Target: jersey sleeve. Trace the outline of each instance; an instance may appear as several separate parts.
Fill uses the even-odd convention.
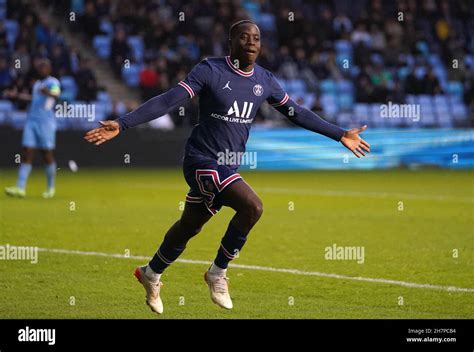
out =
[[[288,101],[289,97],[285,90],[283,89],[273,74],[270,73],[270,83],[269,81],[270,94],[267,99],[267,101],[271,106],[275,107],[275,108],[283,105]]]
[[[179,82],[178,85],[184,88],[188,93],[191,99],[202,90],[204,86],[208,85],[211,75],[212,70],[211,66],[207,60],[203,60],[197,65],[191,71],[184,80]]]

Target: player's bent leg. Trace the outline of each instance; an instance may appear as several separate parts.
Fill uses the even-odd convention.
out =
[[[32,169],[32,164],[34,153],[34,149],[29,147],[24,147],[22,151],[22,158],[20,166],[18,172],[17,185],[13,187],[6,187],[4,191],[7,196],[23,198],[26,196],[26,183],[29,175]]]
[[[212,301],[223,308],[232,309],[233,305],[229,292],[226,274],[228,263],[237,256],[247,240],[248,233],[260,218],[263,212],[263,207],[262,202],[250,186],[241,179],[226,188],[220,196],[220,199],[223,205],[229,206],[236,211],[221,242],[217,255],[213,263],[204,276],[206,283],[208,284]]]
[[[53,150],[45,149],[41,150],[45,166],[45,170],[47,178],[47,188],[45,192],[43,192],[43,197],[45,199],[54,197],[55,193],[55,179],[57,166],[55,161],[54,156]]]
[[[184,250],[188,241],[200,232],[204,224],[207,223],[212,216],[202,203],[192,203],[186,202],[184,211],[180,219],[168,230],[162,243],[149,264],[150,268],[156,273],[161,274],[166,268],[168,266],[175,261]]]
[[[230,207],[236,211],[236,213],[231,221],[236,228],[243,232],[249,232],[258,221],[263,213],[263,204],[261,200],[255,192],[245,181],[241,180],[240,182],[236,182],[225,189],[221,195],[222,204]]]
[[[136,268],[134,275],[144,287],[146,292],[146,302],[153,311],[159,314],[163,313],[163,303],[160,296],[160,292],[162,284],[160,280],[161,274],[171,263],[175,261],[184,250],[188,241],[200,232],[203,226],[212,216],[207,210],[202,203],[186,203],[185,208],[181,217],[167,232],[163,241],[155,255],[148,265]]]

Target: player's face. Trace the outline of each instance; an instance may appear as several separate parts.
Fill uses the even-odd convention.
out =
[[[44,78],[49,76],[51,72],[51,68],[49,64],[43,63],[39,65],[38,69],[40,76]]]
[[[260,52],[261,45],[260,40],[260,32],[257,26],[253,24],[247,23],[241,25],[237,28],[237,32],[235,36],[232,41],[232,47],[233,55],[239,59],[245,64],[253,64],[256,60]]]

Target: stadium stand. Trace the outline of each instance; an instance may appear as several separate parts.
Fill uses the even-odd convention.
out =
[[[218,1],[202,0],[191,2],[182,0],[151,2],[140,0],[73,0],[47,2],[59,16],[66,18],[71,11],[78,15],[78,21],[69,23],[77,31],[81,31],[99,58],[109,62],[115,72],[130,89],[139,89],[143,100],[167,90],[184,77],[202,57],[227,55],[227,28],[237,19],[250,18],[259,23],[264,43],[258,63],[276,73],[282,85],[294,99],[314,111],[318,111],[326,118],[347,128],[366,123],[374,127],[469,127],[473,125],[474,105],[474,8],[466,1],[425,1],[399,0],[391,2],[354,0],[349,2],[333,0],[315,3],[301,0],[251,1]],[[0,122],[11,123],[26,106],[12,92],[28,91],[34,79],[34,58],[47,56],[54,62],[55,74],[60,78],[63,88],[61,99],[72,102],[76,100],[95,102],[107,117],[112,115],[114,97],[98,100],[99,89],[93,71],[64,40],[60,32],[46,24],[32,7],[22,7],[12,0],[7,12],[6,0],[0,0],[0,39],[4,44],[0,59]],[[380,120],[380,105],[389,103],[419,105],[424,118],[412,124],[405,119]],[[262,107],[257,123],[284,124],[278,113]],[[192,117],[184,122],[194,124],[197,117],[196,101],[189,104]],[[19,69],[14,68],[15,58],[20,58],[23,66]],[[175,125],[181,125],[183,120],[175,117]]]

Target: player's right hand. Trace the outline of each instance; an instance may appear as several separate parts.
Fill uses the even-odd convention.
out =
[[[95,145],[99,145],[115,137],[119,134],[120,130],[120,126],[119,126],[118,122],[111,120],[107,121],[100,121],[101,126],[89,131],[85,134],[84,139],[91,143],[94,143]]]

